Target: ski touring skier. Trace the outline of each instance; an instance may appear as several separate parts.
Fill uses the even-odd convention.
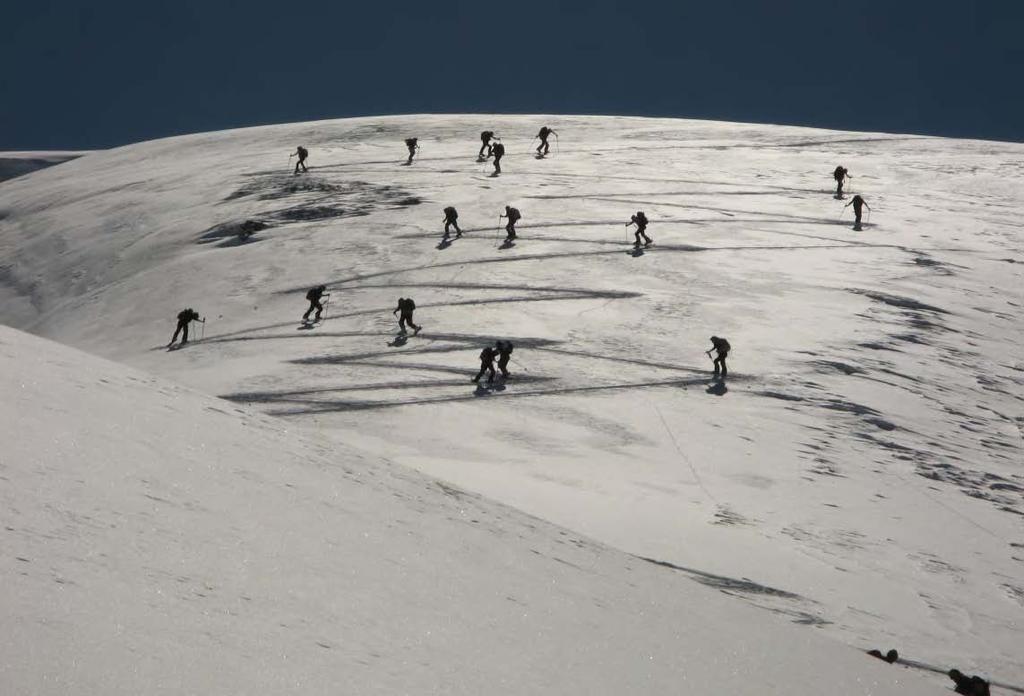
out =
[[[730,344],[726,339],[715,336],[711,336],[712,348],[705,353],[710,357],[712,351],[716,351],[716,357],[713,362],[714,366],[714,375],[718,376],[721,367],[721,378],[724,379],[727,375],[726,359],[731,348]]]
[[[309,324],[309,315],[315,311],[313,323],[320,322],[324,307],[320,299],[331,296],[326,291],[326,286],[320,285],[309,289],[305,297],[310,303],[309,307],[302,316],[302,321]]]
[[[505,147],[499,140],[491,145],[491,156],[495,157],[493,162],[494,170],[492,176],[496,176],[501,173],[500,161],[505,153]]]
[[[201,319],[198,313],[193,308],[187,308],[178,313],[177,318],[177,324],[171,341],[167,347],[172,347],[178,338],[179,332],[182,336],[180,346],[184,346],[188,343],[189,325],[191,321],[199,321],[205,324],[205,319]]]
[[[414,330],[414,335],[418,334],[422,327],[415,324],[413,320],[413,313],[416,307],[415,303],[412,298],[399,298],[397,306],[392,315],[400,313],[399,320],[399,332],[403,335],[407,333],[406,325]]]
[[[862,216],[863,208],[867,207],[870,212],[870,207],[862,197],[857,193],[844,207],[844,209],[852,205],[853,207],[855,218],[854,230],[859,231],[862,229]]]
[[[883,655],[878,649],[874,649],[867,651],[867,654],[882,660],[890,664],[897,662],[899,658],[898,651],[895,649],[891,649]]]
[[[444,217],[444,232],[443,239],[446,240],[449,238],[449,231],[451,227],[454,227],[457,237],[461,237],[462,233],[460,228],[457,222],[458,218],[458,212],[454,207],[450,206],[443,209]]]
[[[557,137],[557,133],[552,129],[544,125],[540,130],[536,138],[539,138],[541,142],[536,149],[538,156],[548,155],[549,149],[548,137],[553,134]]]
[[[479,371],[476,376],[470,380],[477,384],[485,372],[489,372],[489,376],[487,380],[488,384],[493,383],[495,375],[494,362],[496,352],[494,348],[488,345],[481,351],[480,356],[481,366]]]
[[[296,152],[292,155],[298,157],[294,172],[295,175],[299,174],[299,170],[301,166],[302,172],[308,172],[308,170],[305,161],[308,157],[308,150],[302,146],[298,146]]]
[[[492,148],[491,141],[494,137],[494,131],[486,130],[481,132],[480,137],[482,144],[477,158],[482,161],[491,156]]]
[[[649,223],[643,211],[637,211],[631,218],[631,222],[626,224],[627,229],[631,225],[636,225],[635,240],[634,248],[639,248],[641,244],[640,238],[643,237],[644,241],[643,247],[650,246],[653,241],[646,233],[645,231]]]
[[[840,165],[836,167],[833,173],[833,177],[837,183],[837,188],[835,198],[839,199],[843,197],[843,187],[846,180],[852,178],[846,168]]]
[[[990,696],[990,683],[979,676],[975,675],[968,677],[958,670],[954,668],[949,671],[948,676],[955,682],[955,692],[967,696]]]
[[[511,244],[517,237],[515,229],[515,225],[521,217],[519,210],[513,207],[506,205],[505,208],[505,214],[499,216],[499,220],[507,217],[508,221],[505,227],[507,236],[504,242],[506,244]]]
[[[509,378],[508,362],[509,364],[514,347],[511,341],[504,341],[498,340],[495,344],[495,349],[498,356],[497,364],[502,376],[502,380]]]
[[[419,148],[418,143],[418,138],[405,138],[405,145],[407,146],[409,153],[408,158],[406,163],[407,165],[411,164],[416,153]]]

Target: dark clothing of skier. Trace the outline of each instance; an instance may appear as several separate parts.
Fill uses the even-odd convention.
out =
[[[843,207],[853,206],[855,218],[855,229],[857,230],[861,229],[862,212],[864,207],[867,207],[870,211],[870,206],[866,204],[866,201],[858,194],[853,197],[853,199]]]
[[[843,194],[843,188],[845,180],[850,177],[849,176],[848,170],[844,167],[838,165],[834,171],[833,175],[837,183],[836,197],[841,198]]]
[[[177,339],[180,332],[182,335],[181,345],[185,345],[188,341],[189,323],[193,321],[202,321],[197,313],[191,308],[186,308],[177,314],[177,325],[171,341],[169,345],[173,345]]]
[[[492,147],[490,142],[494,135],[493,131],[486,130],[481,132],[480,137],[482,144],[477,157],[482,160],[491,155]]]
[[[294,173],[298,175],[300,167],[304,172],[308,172],[305,162],[308,156],[308,151],[303,146],[298,146],[295,154],[298,157]]]
[[[310,306],[302,316],[303,321],[307,321],[311,313],[315,311],[314,322],[320,321],[323,310],[323,306],[320,299],[325,296],[326,287],[322,285],[310,289],[306,295],[306,299],[310,302]]]
[[[892,664],[898,661],[898,652],[894,649],[890,649],[884,656],[878,649],[874,649],[867,651],[867,654],[887,662],[887,663]]]
[[[638,211],[635,215],[631,216],[631,222],[627,224],[627,228],[635,224],[637,228],[635,235],[635,247],[639,248],[641,244],[640,238],[643,237],[644,241],[644,246],[650,245],[653,241],[645,232],[648,224],[648,220],[642,211]]]
[[[955,682],[955,692],[967,696],[990,696],[990,687],[989,682],[976,675],[968,677],[956,669],[951,669],[947,675]]]
[[[409,151],[408,159],[407,160],[407,164],[411,164],[414,156],[418,148],[418,138],[409,138],[404,141]]]
[[[481,366],[479,371],[476,376],[472,378],[472,382],[478,382],[485,372],[489,372],[488,383],[492,383],[494,379],[495,375],[494,365],[495,351],[492,347],[488,346],[482,350],[480,356]]]
[[[548,154],[549,148],[548,138],[550,135],[555,133],[555,131],[544,125],[540,130],[537,136],[541,141],[536,150],[537,150],[538,154]]]
[[[415,303],[412,298],[399,298],[397,307],[392,314],[401,313],[399,317],[399,328],[401,333],[405,334],[407,325],[414,329],[414,334],[419,332],[422,327],[416,325],[413,321],[413,313],[416,307]]]
[[[714,374],[718,376],[720,369],[722,378],[727,377],[727,372],[726,359],[731,348],[730,344],[726,339],[715,336],[711,336],[711,340],[713,348],[706,353],[710,356],[712,350],[716,352],[716,357],[713,362],[714,366]]]
[[[507,218],[508,222],[505,227],[507,235],[505,242],[508,243],[516,239],[515,225],[520,218],[521,220],[521,215],[517,208],[509,206],[505,207],[506,212],[504,215],[500,215],[499,218]]]
[[[497,142],[491,147],[491,154],[494,158],[494,174],[500,174],[501,172],[500,161],[505,152],[504,144]]]
[[[457,223],[458,217],[458,211],[453,207],[448,206],[444,210],[444,238],[447,239],[449,235],[449,228],[454,227],[457,236],[461,237],[462,232]]]
[[[498,356],[498,367],[502,374],[503,379],[509,377],[509,372],[507,367],[513,350],[513,344],[509,341],[497,341],[495,346]]]

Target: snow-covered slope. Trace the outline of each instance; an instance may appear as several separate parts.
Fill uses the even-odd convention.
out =
[[[288,427],[310,430],[453,482],[631,553],[722,576],[750,578],[728,592],[860,647],[896,645],[907,656],[1024,682],[1019,640],[1024,608],[1024,473],[1022,465],[1022,239],[1018,220],[1024,201],[1024,145],[688,121],[590,117],[425,116],[346,120],[239,130],[154,141],[100,153],[0,185],[0,320],[285,418]],[[479,348],[498,337],[516,342],[514,377],[501,391],[472,388]],[[830,196],[835,165],[847,165],[872,208],[870,224],[854,233],[848,210]],[[164,352],[176,312],[187,305],[207,315],[206,340],[183,351]],[[297,330],[306,288],[319,282],[333,289],[326,323],[312,331]],[[394,346],[392,310],[399,295],[415,297],[423,334]],[[499,178],[474,160],[483,128],[496,129],[509,149]],[[730,378],[724,385],[708,381],[707,338],[714,333],[731,339]],[[634,257],[623,225],[637,208],[646,210],[656,246]],[[496,249],[496,217],[510,203],[524,212],[517,247]],[[543,161],[530,156],[530,139],[545,122],[560,132],[559,149]],[[466,236],[439,249],[441,208],[457,205]],[[309,175],[291,177],[287,155],[300,143],[311,150]],[[268,226],[242,244],[229,232],[250,219]],[[412,166],[403,166],[406,136],[419,136],[423,150]]]
[[[890,666],[743,605],[677,574],[398,466],[367,458],[329,439],[147,375],[8,328],[0,328],[1,421],[13,428],[0,456],[0,585],[0,692],[9,696],[59,694],[568,694],[672,693],[680,690],[740,694],[926,694],[934,690],[919,673]]]
[[[0,153],[0,181],[24,175],[37,170],[53,166],[87,154],[87,151],[6,151]]]

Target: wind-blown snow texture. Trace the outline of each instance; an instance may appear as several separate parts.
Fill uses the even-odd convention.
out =
[[[160,374],[429,473],[631,553],[686,568],[689,577],[861,647],[895,647],[922,661],[1024,682],[1018,644],[1024,608],[1024,476],[1022,465],[1021,236],[1018,224],[1024,198],[1024,145],[668,120],[580,117],[436,117],[360,119],[260,128],[167,139],[89,155],[0,186],[0,318],[15,326]],[[498,337],[515,341],[514,377],[503,390],[475,390],[469,382],[480,347]],[[831,170],[845,164],[872,208],[870,224],[858,233],[832,193]],[[164,353],[176,312],[187,305],[208,316],[205,342]],[[332,289],[327,322],[312,331],[297,330],[306,288],[320,282]],[[392,310],[399,296],[414,296],[423,334],[394,346]],[[501,178],[474,160],[483,128],[498,131],[508,148]],[[726,335],[734,347],[727,384],[708,381],[710,334]],[[646,211],[656,246],[634,257],[624,224],[637,208]],[[508,203],[523,211],[517,247],[496,249],[497,216]],[[530,139],[544,123],[560,132],[559,150],[543,161],[532,158]],[[441,208],[457,205],[466,235],[439,249]],[[285,160],[299,143],[310,148],[310,174],[293,178]],[[403,137],[419,136],[422,156],[405,168]],[[243,243],[232,232],[248,220],[266,226]]]

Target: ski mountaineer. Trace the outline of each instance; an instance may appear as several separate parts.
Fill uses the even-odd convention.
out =
[[[550,134],[555,134],[557,138],[557,133],[552,129],[546,126],[543,126],[536,137],[540,139],[540,143],[536,149],[538,155],[547,155],[549,151],[549,147],[548,138]]]
[[[719,365],[721,368],[721,377],[724,379],[727,375],[726,359],[731,348],[730,344],[726,339],[715,336],[710,337],[713,347],[705,353],[710,357],[712,350],[717,352],[717,357],[713,360],[714,368],[714,375],[719,376]]]
[[[309,172],[304,162],[308,157],[308,150],[302,146],[298,146],[295,154],[294,155],[298,157],[294,173],[298,175],[300,166],[304,172]]]
[[[500,159],[501,160],[505,153],[504,145],[499,141],[491,145],[491,154],[494,158],[494,170],[493,175],[497,175],[501,173]]]
[[[180,332],[182,335],[181,345],[183,346],[188,343],[189,323],[193,321],[199,321],[204,324],[206,319],[201,319],[198,313],[191,308],[186,308],[177,314],[177,325],[171,341],[167,346],[173,346]]]
[[[409,152],[408,158],[406,164],[411,164],[414,156],[419,148],[418,147],[418,138],[409,138],[405,140],[405,144],[408,148]]]
[[[863,208],[867,207],[870,212],[870,207],[862,197],[858,194],[853,197],[851,201],[844,206],[844,209],[852,204],[854,209],[855,221],[854,230],[859,231],[862,229],[861,223]]]
[[[509,377],[508,363],[509,363],[514,346],[510,341],[500,341],[496,341],[495,348],[498,355],[498,367],[501,372],[503,381]]]
[[[640,238],[643,237],[645,247],[649,246],[654,241],[647,236],[645,231],[648,225],[648,221],[645,215],[642,211],[637,211],[631,218],[631,222],[626,225],[627,228],[635,224],[637,228],[635,235],[635,242],[634,247],[638,249],[641,245]]]
[[[976,675],[968,677],[962,673],[957,669],[952,669],[948,672],[948,676],[955,682],[955,692],[967,696],[990,696],[990,687],[989,682]]]
[[[482,161],[491,155],[492,147],[490,142],[494,135],[494,131],[486,130],[480,133],[480,137],[482,144],[477,158]]]
[[[489,384],[493,382],[495,375],[494,365],[495,349],[488,345],[481,351],[480,356],[481,366],[479,371],[475,377],[473,377],[471,381],[478,383],[480,379],[487,370],[490,373],[487,381]]]
[[[326,286],[320,285],[307,290],[306,298],[310,303],[309,307],[302,316],[303,322],[308,322],[309,316],[315,310],[313,322],[319,322],[324,308],[321,302],[322,297],[329,297],[329,293],[326,293]]]
[[[877,649],[867,651],[867,654],[882,660],[890,664],[897,662],[899,658],[897,650],[891,649],[884,655]]]
[[[444,217],[444,232],[443,239],[447,240],[449,236],[449,228],[454,227],[457,237],[461,237],[462,233],[457,223],[458,217],[458,211],[453,207],[450,206],[443,209]]]
[[[521,220],[521,215],[517,208],[506,205],[505,208],[505,214],[499,216],[499,219],[503,218],[507,218],[508,222],[505,227],[507,235],[506,239],[504,241],[507,245],[517,238],[515,229],[515,225],[520,218]]]
[[[835,196],[837,198],[842,198],[843,194],[843,187],[846,179],[851,178],[847,169],[842,166],[837,166],[833,173],[833,176],[837,183],[837,188]]]
[[[412,298],[399,298],[397,306],[393,314],[401,313],[399,317],[399,329],[401,334],[407,334],[406,325],[414,329],[414,335],[418,334],[422,327],[416,325],[413,321],[413,313],[416,307],[415,303]]]

